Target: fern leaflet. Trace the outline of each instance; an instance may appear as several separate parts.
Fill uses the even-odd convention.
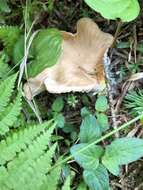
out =
[[[17,74],[13,75],[9,77],[2,82],[0,84],[0,111],[2,112],[4,110],[8,103],[10,99],[12,92],[14,88],[14,86],[16,79],[17,75],[15,75]]]
[[[0,29],[0,40],[3,42],[5,47],[8,54],[9,55],[13,56],[12,55],[13,51],[13,47],[14,47],[16,42],[18,39],[20,35],[21,31],[18,27],[14,26],[1,26]]]
[[[70,190],[70,176],[68,176],[66,180],[62,189],[63,190]]]
[[[8,65],[5,60],[5,55],[3,54],[0,58],[0,80],[5,78],[9,72],[10,71],[10,67]]]
[[[38,130],[35,126],[30,128],[32,129],[25,132],[28,133],[32,133],[33,135],[28,134],[27,137],[27,141],[25,138],[26,141],[20,144],[17,154],[15,154],[15,147],[17,146],[13,146],[14,150],[13,152],[12,150],[12,155],[11,159],[13,159],[7,163],[5,161],[1,163],[0,172],[0,186],[2,190],[20,190],[18,189],[25,190],[40,190],[49,189],[50,181],[48,181],[49,177],[52,179],[56,176],[56,182],[54,182],[55,186],[57,185],[59,176],[60,176],[60,169],[57,168],[50,173],[48,173],[51,168],[52,162],[52,158],[56,148],[56,144],[52,145],[49,149],[48,146],[51,135],[55,127],[55,125],[50,122],[37,126]],[[17,141],[18,144],[21,138],[26,134],[22,132],[20,137],[20,133],[18,130],[17,134],[18,133],[16,137]],[[5,143],[9,143],[10,146],[10,143],[7,138],[6,142],[3,139],[3,143],[0,146],[3,144],[3,152],[6,147]],[[5,156],[8,156],[8,158],[3,159],[8,161],[10,157],[9,157],[8,152]],[[52,126],[47,130],[46,128],[47,124]],[[21,148],[23,147],[24,149]]]
[[[21,93],[19,93],[16,98],[14,102],[9,104],[2,113],[1,111],[0,114],[0,134],[3,135],[10,130],[8,129],[13,126],[13,125],[16,121],[20,113],[21,107]]]
[[[0,157],[0,165],[4,165],[7,162],[13,159],[16,155],[18,153],[21,151],[26,149],[28,145],[30,145],[36,137],[38,137],[42,131],[46,128],[48,128],[52,125],[53,125],[52,121],[50,121],[42,124],[26,127],[24,129],[20,129],[16,132],[14,132],[5,139],[0,142],[0,148],[1,152]]]
[[[56,190],[57,184],[58,186],[58,181],[60,177],[61,166],[60,168],[60,166],[55,168],[46,176],[44,184],[40,187],[40,190],[46,190],[44,189],[49,190]]]

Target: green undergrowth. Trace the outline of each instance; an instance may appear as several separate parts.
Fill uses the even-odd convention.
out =
[[[29,106],[30,102],[24,97],[23,86],[27,77],[34,77],[48,67],[51,67],[57,63],[62,51],[62,36],[60,32],[56,27],[62,20],[66,28],[71,29],[67,20],[62,18],[59,23],[57,19],[59,14],[55,9],[55,5],[53,1],[44,1],[36,0],[16,5],[13,1],[0,1],[0,10],[2,14],[0,20],[3,24],[0,28],[0,43],[1,47],[0,56],[0,190],[89,190],[111,190],[110,176],[119,177],[121,173],[121,168],[143,157],[143,139],[135,137],[127,137],[124,129],[133,125],[135,121],[138,125],[142,124],[143,112],[143,93],[141,89],[128,92],[123,101],[123,106],[130,114],[133,119],[123,124],[116,129],[112,129],[112,120],[110,110],[110,105],[108,101],[108,97],[103,94],[98,95],[75,93],[69,93],[66,95],[51,95],[46,93],[38,96],[32,102],[32,107]],[[138,16],[140,8],[137,0],[132,0],[124,2],[121,0],[112,1],[108,0],[108,4],[103,0],[100,1],[84,0],[80,6],[81,16],[97,15],[96,19],[101,19],[99,13],[106,19],[114,20],[119,18],[123,22],[128,22],[134,19]],[[127,69],[129,73],[133,74],[140,71],[142,62],[138,62],[134,65],[130,61]],[[45,27],[46,20],[42,18],[48,14],[50,22],[51,15],[54,15],[52,27]],[[125,49],[130,48],[130,43],[121,43],[116,44],[118,49]],[[64,1],[59,3],[59,10],[66,10],[68,3]],[[73,23],[75,13],[71,2],[69,14]],[[142,53],[142,44],[137,44],[137,52]],[[113,137],[121,130],[123,130],[122,134],[117,138]],[[16,21],[18,17],[23,19],[17,25]],[[118,8],[118,12],[113,9],[116,4]],[[40,118],[39,123],[36,116],[37,112]],[[123,67],[124,76],[127,74]],[[92,8],[91,11],[86,5]],[[13,22],[10,22],[11,18]]]

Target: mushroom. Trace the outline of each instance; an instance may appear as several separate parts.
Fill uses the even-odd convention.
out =
[[[74,92],[86,92],[93,91],[97,92],[102,91],[105,87],[104,60],[104,55],[107,50],[111,45],[113,41],[112,35],[102,32],[99,28],[95,22],[88,18],[81,18],[77,23],[77,34],[68,33],[70,32],[60,31],[63,37],[62,48],[62,52],[57,63],[53,66],[44,70],[34,78],[29,78],[27,82],[24,86],[25,95],[30,101],[30,99],[44,90],[46,90],[50,93],[64,93],[73,91]]]

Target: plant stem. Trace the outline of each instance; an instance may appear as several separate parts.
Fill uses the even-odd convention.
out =
[[[116,31],[114,36],[114,40],[112,44],[111,49],[115,46],[117,38],[120,32],[121,28],[123,24],[124,23],[120,20],[118,23]]]
[[[113,135],[119,131],[124,129],[135,122],[142,118],[143,118],[143,112],[142,114],[138,116],[133,119],[122,125],[116,129],[113,130],[107,134],[106,134],[97,140],[89,144],[83,148],[79,151],[76,152],[76,154],[78,154],[84,151],[94,145],[100,142],[101,142],[109,137]],[[50,171],[54,168],[65,163],[66,162],[71,159],[73,159],[73,156],[71,155],[69,156],[56,164],[52,167],[51,167]]]

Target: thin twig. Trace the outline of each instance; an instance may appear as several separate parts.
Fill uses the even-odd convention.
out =
[[[121,104],[127,92],[131,85],[131,82],[125,82],[124,86],[123,84],[124,87],[122,91],[122,93],[120,97],[117,102],[115,109],[116,114],[117,114],[119,109],[120,109]]]
[[[118,22],[118,23],[116,31],[114,36],[114,40],[112,44],[111,49],[115,46],[117,39],[118,36],[121,30],[121,28],[123,24],[121,20]]]
[[[134,42],[133,47],[134,55],[135,63],[137,63],[137,43],[138,45],[137,39],[137,35],[136,26],[135,24],[133,30],[134,38]]]

